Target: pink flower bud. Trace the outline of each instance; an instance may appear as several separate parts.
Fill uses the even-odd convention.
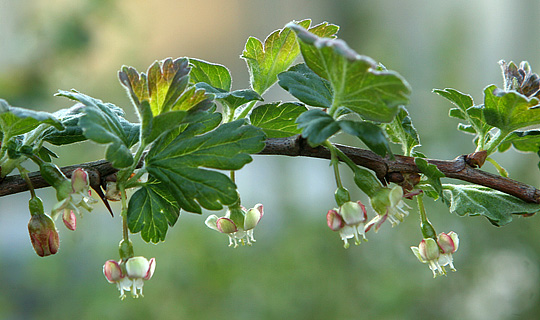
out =
[[[76,230],[76,225],[77,221],[76,220],[76,216],[73,210],[65,209],[64,208],[64,212],[62,218],[65,225],[69,230],[74,231]]]
[[[59,245],[59,237],[55,225],[53,221],[48,215],[44,214],[33,214],[28,224],[28,228],[31,241],[35,251],[38,255],[42,257],[54,254],[58,251]]]
[[[120,266],[118,262],[113,260],[109,260],[104,264],[103,269],[103,271],[104,275],[109,283],[116,283],[120,281],[124,278],[124,275]]]
[[[88,191],[89,185],[88,175],[87,173],[84,169],[80,168],[79,168],[77,169],[76,169],[72,172],[71,181],[73,192],[86,192],[87,189]]]
[[[439,246],[441,249],[442,253],[446,254],[449,253],[454,253],[457,249],[457,247],[452,238],[450,234],[441,233],[438,237],[437,242]],[[453,233],[456,235],[457,238],[457,234]]]

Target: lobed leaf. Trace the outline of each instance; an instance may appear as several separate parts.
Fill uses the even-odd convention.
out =
[[[397,113],[399,105],[407,104],[409,99],[410,91],[409,85],[400,75],[393,71],[379,70],[376,63],[371,58],[359,55],[346,44],[343,40],[320,37],[310,32],[300,25],[290,22],[286,27],[292,29],[298,36],[302,55],[308,67],[321,77],[329,81],[333,91],[333,107],[346,107],[365,119],[380,122],[391,122]]]
[[[216,100],[233,110],[249,102],[254,101],[262,101],[263,99],[258,93],[250,89],[244,89],[232,91],[227,91],[214,87],[207,83],[203,82],[198,82],[195,87],[203,89],[208,93],[213,94]]]
[[[160,139],[150,150],[146,158],[146,166],[150,175],[165,184],[171,194],[178,203],[179,207],[187,211],[201,213],[201,207],[211,210],[219,210],[225,205],[232,205],[238,200],[238,196],[235,184],[225,175],[219,172],[205,169],[201,167],[225,170],[238,170],[252,160],[248,153],[256,153],[264,148],[264,135],[262,131],[252,126],[244,125],[245,121],[243,119],[224,124],[215,128],[220,122],[207,126],[202,126],[198,123],[190,123],[186,129],[173,139]],[[216,116],[209,114],[204,118],[209,119]]]
[[[254,37],[250,37],[247,41],[241,57],[246,61],[249,70],[251,85],[254,91],[261,95],[277,81],[277,75],[286,70],[294,61],[300,52],[297,43],[295,34],[289,28],[285,28],[276,30],[265,39],[264,44],[258,39]],[[327,37],[331,36],[337,32],[339,28],[334,25],[323,23],[310,29],[312,31]],[[312,20],[302,20],[297,24],[305,28],[309,28]]]
[[[157,243],[164,240],[169,226],[173,226],[176,222],[179,216],[180,208],[178,204],[174,199],[167,189],[165,185],[154,180],[150,179],[148,183],[144,185],[131,196],[128,206],[127,217],[128,227],[132,233],[136,233],[141,232],[141,238],[147,242]]]
[[[57,95],[66,97],[79,102],[85,105],[83,109],[84,114],[79,120],[79,125],[83,130],[85,137],[97,143],[107,145],[106,154],[106,159],[112,163],[115,168],[124,168],[130,166],[133,162],[133,157],[129,148],[138,140],[138,125],[128,126],[126,120],[121,117],[118,113],[121,109],[109,103],[104,103],[100,100],[92,98],[88,96],[75,91],[71,92],[65,91],[60,91]]]
[[[259,106],[253,110],[250,116],[250,120],[251,124],[262,129],[268,138],[278,138],[289,137],[301,133],[301,130],[297,127],[296,120],[301,114],[307,111],[307,108],[301,104],[288,102],[289,103],[285,103],[276,102]]]
[[[65,129],[61,122],[52,114],[46,112],[33,110],[10,106],[5,100],[0,99],[0,131],[4,139],[7,140],[15,136],[30,132],[42,124],[47,124],[59,130]]]
[[[528,126],[540,124],[540,110],[537,98],[529,98],[517,92],[513,91],[506,92],[499,89],[494,85],[490,85],[484,91],[484,106],[485,104],[484,115],[487,123],[495,127],[499,128],[502,132],[509,133],[515,130]]]
[[[443,193],[451,212],[460,216],[483,216],[489,220],[493,225],[502,226],[510,223],[513,219],[513,215],[532,215],[540,210],[540,204],[529,203],[507,194],[486,187],[475,185],[459,185],[443,184]]]

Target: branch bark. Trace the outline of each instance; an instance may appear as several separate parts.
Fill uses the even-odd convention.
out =
[[[496,175],[471,167],[466,160],[466,155],[462,155],[452,160],[446,160],[426,159],[430,163],[436,165],[447,177],[488,187],[514,196],[527,202],[540,203],[540,191],[534,187],[511,179]],[[392,182],[400,184],[404,181],[404,174],[420,172],[412,157],[396,155],[394,160],[383,158],[371,151],[342,145],[335,145],[358,165],[372,170],[379,179],[384,183]],[[326,148],[320,147],[312,148],[299,136],[292,137],[267,139],[265,148],[258,154],[264,155],[301,156],[326,159],[330,159],[330,153]],[[80,167],[87,168],[92,174],[93,185],[100,183],[102,178],[117,172],[108,161],[102,160],[70,166],[63,167],[62,171],[70,178],[72,171]],[[5,178],[0,184],[0,197],[27,191],[28,187],[23,179],[16,174]],[[43,179],[38,172],[34,172],[29,175],[35,189],[49,186]]]

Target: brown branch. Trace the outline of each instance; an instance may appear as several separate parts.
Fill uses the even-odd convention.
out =
[[[426,159],[430,163],[435,164],[447,177],[485,186],[515,196],[527,202],[540,203],[540,190],[528,185],[511,179],[496,175],[471,167],[466,160],[466,156],[462,155],[453,160],[442,160]],[[379,179],[384,182],[392,182],[400,184],[404,181],[404,174],[421,172],[414,163],[414,158],[396,155],[394,160],[383,158],[371,151],[342,145],[335,145],[358,165],[372,170]],[[312,148],[299,136],[292,137],[267,139],[265,148],[258,154],[265,155],[304,156],[317,158],[330,159],[330,153],[326,148],[320,147]],[[79,167],[84,167],[96,173],[96,178],[108,176],[116,171],[108,161],[101,160],[62,168],[63,172],[69,177],[72,171]],[[19,175],[7,176],[0,184],[0,197],[21,192],[28,190],[26,183]],[[38,171],[29,175],[35,189],[49,186],[41,177]],[[100,183],[96,180],[94,184]]]

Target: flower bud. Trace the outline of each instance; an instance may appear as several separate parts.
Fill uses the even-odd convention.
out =
[[[85,170],[81,168],[77,168],[72,172],[71,181],[72,188],[73,192],[84,192],[88,190],[89,186],[88,174]]]
[[[125,275],[123,274],[122,269],[117,261],[111,260],[107,260],[103,267],[103,271],[104,275],[109,283],[116,283],[120,281],[124,278]]]
[[[340,208],[340,214],[344,221],[348,225],[356,225],[365,222],[367,219],[367,213],[364,205],[360,201],[356,202],[349,201],[343,204]]]
[[[33,214],[28,224],[28,229],[32,245],[37,254],[42,257],[54,254],[58,251],[59,245],[59,237],[53,221],[49,216],[43,213],[44,214]]]
[[[442,233],[438,235],[437,242],[443,254],[451,253],[454,253],[458,248],[458,241],[457,234],[453,232],[451,232],[448,234]],[[456,241],[453,240],[455,239]]]
[[[429,239],[423,239],[419,245],[419,252],[423,259],[427,261],[434,260],[435,260],[439,257],[440,253],[439,248],[435,240],[431,238],[427,238]]]
[[[262,204],[258,204],[253,208],[249,209],[246,213],[244,219],[244,230],[250,230],[256,227],[263,215],[263,206]]]
[[[62,217],[64,224],[69,230],[74,231],[76,230],[76,226],[77,220],[76,222],[76,217],[75,213],[71,210],[67,209],[68,210],[64,210]]]

